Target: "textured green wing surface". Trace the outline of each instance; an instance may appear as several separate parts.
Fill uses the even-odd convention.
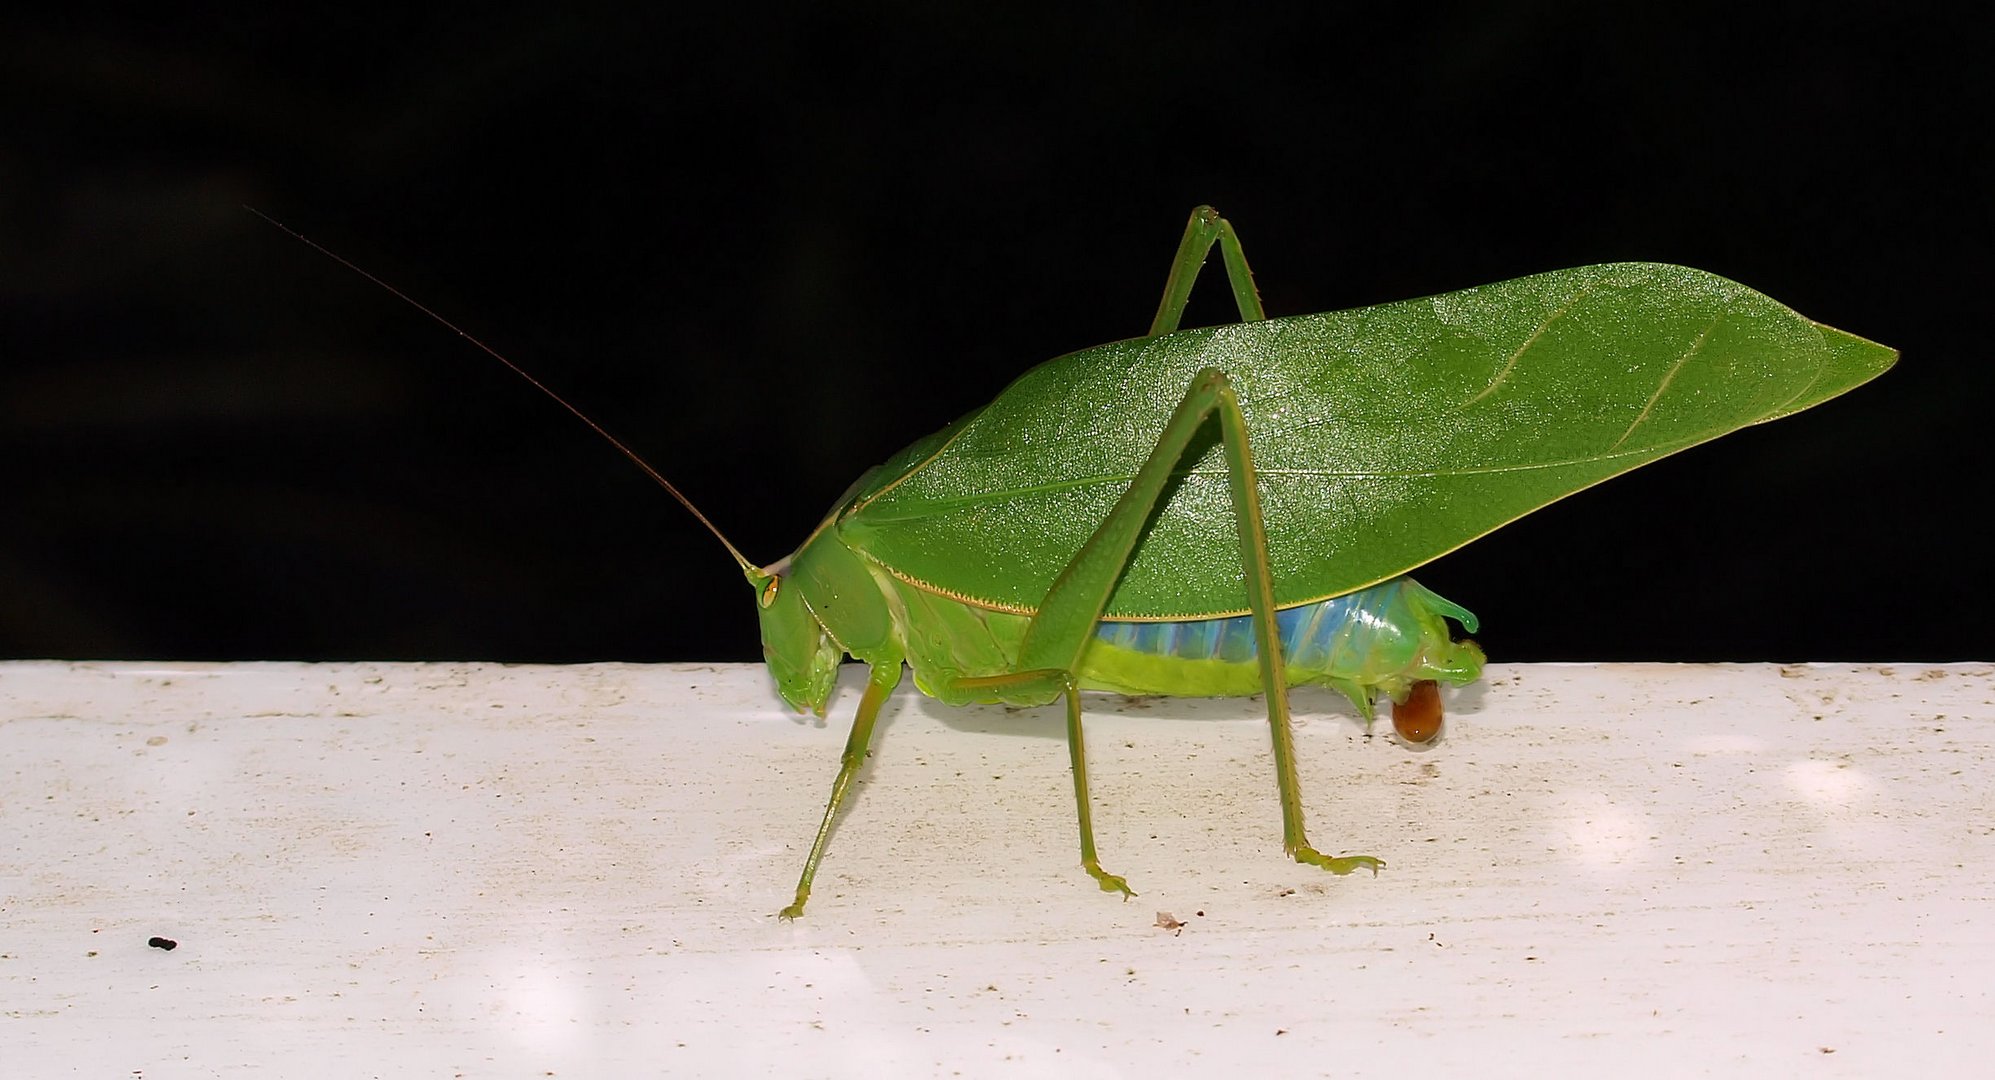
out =
[[[1860,385],[1894,363],[1895,351],[1813,322],[1759,293],[1706,272],[1658,264],[1614,264],[1559,271],[1427,298],[1346,311],[1195,330],[1098,346],[1035,366],[986,407],[893,459],[852,500],[838,524],[849,543],[903,577],[977,603],[1029,613],[1125,489],[1195,374],[1208,366],[1228,373],[1239,392],[1260,477],[1280,606],[1337,596],[1407,571],[1539,507],[1637,466],[1751,424],[1788,415]],[[1121,618],[1196,618],[1245,611],[1235,523],[1215,428],[1189,457],[1117,588],[1107,614]]]

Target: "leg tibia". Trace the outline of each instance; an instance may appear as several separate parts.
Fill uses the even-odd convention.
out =
[[[841,765],[797,887],[793,903],[778,913],[783,920],[793,920],[802,914],[839,809],[847,796],[851,783],[865,760],[868,746],[879,710],[900,680],[901,664],[897,661],[889,665],[874,666],[870,671],[868,684],[855,716],[854,723],[841,757]]]
[[[1036,669],[995,676],[954,679],[954,686],[998,690],[1002,696],[1018,693],[1029,698],[1037,698],[1040,691],[1047,690],[1064,695],[1067,714],[1067,730],[1079,828],[1082,866],[1104,891],[1121,893],[1125,898],[1135,895],[1122,877],[1106,872],[1099,862],[1093,834],[1079,692],[1071,673],[1056,669]]]

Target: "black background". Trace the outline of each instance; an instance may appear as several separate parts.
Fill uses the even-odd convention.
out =
[[[295,9],[98,21],[10,16],[0,108],[0,656],[117,658],[752,659],[758,655],[750,590],[708,535],[592,434],[444,330],[240,208],[250,203],[375,271],[527,366],[675,479],[754,560],[781,557],[864,468],[990,397],[1031,362],[1145,330],[1187,210],[1209,201],[1239,226],[1271,314],[1398,300],[1564,266],[1631,258],[1686,263],[1736,278],[1820,320],[1904,350],[1899,368],[1842,400],[1679,456],[1542,511],[1422,570],[1422,581],[1479,612],[1492,659],[1893,660],[1989,657],[1986,514],[1992,97],[1977,34],[1913,6],[1317,5],[1307,17],[1233,7],[1185,18],[1150,8],[1032,13],[1018,6],[853,5],[633,11],[532,4],[433,12]],[[1207,285],[1191,321],[1227,320],[1226,292]]]

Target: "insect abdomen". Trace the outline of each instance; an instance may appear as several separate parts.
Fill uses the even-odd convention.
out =
[[[1372,693],[1382,690],[1398,700],[1413,682],[1428,678],[1464,683],[1478,676],[1483,656],[1473,642],[1453,642],[1445,620],[1453,617],[1473,632],[1474,615],[1403,576],[1351,594],[1276,612],[1290,685],[1324,684],[1344,692],[1368,712]],[[1257,693],[1262,689],[1251,615],[1173,622],[1101,622],[1081,668],[1083,686],[1127,693],[1209,696]]]

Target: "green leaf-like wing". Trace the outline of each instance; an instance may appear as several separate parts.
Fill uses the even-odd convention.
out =
[[[1783,417],[1849,390],[1890,367],[1895,351],[1813,322],[1751,289],[1702,271],[1658,264],[1612,264],[1554,272],[1422,299],[1338,312],[1187,331],[1093,347],[1034,367],[983,409],[894,459],[853,496],[837,526],[854,546],[901,576],[973,602],[1029,613],[1130,482],[1196,372],[1209,366],[1228,373],[1239,392],[1260,477],[1278,604],[1287,606],[1339,595],[1408,571],[1537,508],[1630,469],[1750,424]],[[1245,611],[1236,529],[1219,448],[1209,441],[1193,451],[1117,587],[1108,614],[1123,618],[1197,618]]]

